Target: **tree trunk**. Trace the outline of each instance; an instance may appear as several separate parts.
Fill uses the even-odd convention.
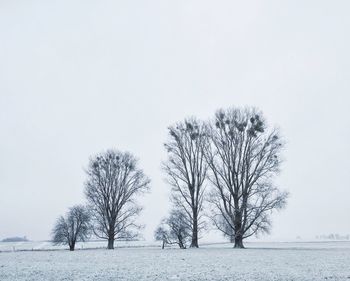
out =
[[[238,209],[237,211],[239,205],[237,200],[235,200],[235,205],[236,211],[235,209],[234,224],[235,233],[234,236],[234,248],[244,248],[243,242],[242,227],[242,214]]]
[[[108,249],[114,249],[114,238],[109,238],[108,241]]]
[[[234,248],[244,248],[243,241],[243,239],[241,235],[236,235],[238,236],[235,236],[234,241],[235,245],[234,243]]]
[[[181,249],[185,249],[186,248],[184,244],[183,245],[182,236],[180,235],[178,235],[178,244],[180,248]]]
[[[192,239],[190,247],[192,248],[196,248],[200,247],[198,245],[198,232],[193,230]]]
[[[74,251],[75,247],[75,245],[73,244],[71,245],[69,245],[69,249],[70,251]]]
[[[165,245],[165,241],[163,239],[162,245],[162,249],[164,249]]]
[[[193,210],[193,220],[192,235],[192,239],[190,247],[193,248],[198,248],[198,223],[197,214],[196,210]]]

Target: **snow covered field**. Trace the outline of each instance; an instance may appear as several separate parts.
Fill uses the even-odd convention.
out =
[[[0,252],[0,280],[139,280],[243,280],[247,281],[254,280],[264,281],[283,280],[350,280],[350,242],[325,242],[323,243],[246,243],[247,249],[241,250],[232,249],[230,244],[219,244],[205,245],[198,249],[191,249],[183,250],[172,248],[162,250],[158,247],[143,245],[119,245],[123,247],[111,251],[103,249],[86,249],[73,252],[60,250],[56,251],[26,251]],[[51,246],[41,244],[41,250]],[[0,249],[4,249],[4,245],[0,244]]]

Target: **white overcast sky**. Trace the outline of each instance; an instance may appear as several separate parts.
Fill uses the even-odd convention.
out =
[[[145,208],[140,220],[147,225],[143,235],[150,241],[155,227],[167,213],[169,188],[165,183],[160,164],[165,157],[162,144],[166,139],[166,126],[192,115],[205,119],[210,118],[220,107],[252,105],[259,107],[265,114],[270,124],[280,126],[286,139],[285,162],[278,182],[280,187],[291,193],[287,208],[274,217],[274,225],[270,239],[306,237],[329,233],[350,233],[350,186],[349,182],[350,154],[350,112],[350,30],[350,1],[232,1],[181,0],[165,1],[20,1],[0,0],[0,239],[10,236],[23,235],[35,240],[48,239],[55,219],[72,205],[84,202],[83,191],[84,171],[90,155],[111,148],[130,151],[140,159],[140,165],[152,180],[152,190],[141,200]]]

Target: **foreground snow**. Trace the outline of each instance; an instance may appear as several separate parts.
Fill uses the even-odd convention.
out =
[[[246,245],[251,248],[240,250],[235,250],[228,244],[220,244],[206,245],[198,249],[181,250],[177,249],[164,249],[149,247],[120,248],[113,251],[98,249],[79,250],[74,252],[64,251],[27,251],[5,252],[0,253],[0,280],[139,280],[247,280],[271,281],[290,280],[350,280],[350,243],[342,242],[329,242],[327,243],[251,243]]]

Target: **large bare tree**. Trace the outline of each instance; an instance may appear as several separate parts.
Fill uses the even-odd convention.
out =
[[[172,199],[175,206],[183,208],[192,230],[192,239],[190,247],[198,247],[198,234],[203,225],[201,218],[201,214],[203,202],[204,189],[204,183],[207,171],[207,165],[203,154],[203,150],[206,142],[204,125],[196,119],[192,118],[184,121],[173,126],[169,127],[169,140],[165,145],[168,155],[168,160],[162,164],[167,175],[167,179],[172,187]]]
[[[209,196],[211,202],[215,208],[212,217],[214,223],[225,235],[234,239],[235,247],[244,248],[243,239],[262,232],[268,232],[270,225],[270,215],[273,210],[282,208],[286,203],[287,193],[279,190],[273,183],[274,176],[279,172],[281,161],[281,152],[283,145],[279,131],[275,129],[269,129],[260,111],[253,108],[231,108],[227,110],[220,110],[216,113],[215,120],[208,125],[208,135],[211,144],[207,148],[205,155],[210,168],[210,174],[209,178],[214,187]]]
[[[131,239],[136,237],[139,226],[136,224],[135,219],[142,209],[135,200],[137,195],[148,190],[150,181],[138,167],[136,158],[129,153],[125,153],[115,150],[109,150],[90,159],[90,163],[86,172],[88,176],[85,187],[85,193],[92,208],[94,221],[94,232],[97,237],[108,240],[108,249],[113,249],[115,239]]]
[[[70,251],[74,251],[76,242],[81,241],[85,241],[89,237],[90,231],[90,214],[84,206],[80,205],[76,205],[69,209],[68,213],[65,217],[61,216],[58,218],[52,231],[52,235],[53,237],[52,242],[56,245],[61,244],[65,244],[69,246]]]

